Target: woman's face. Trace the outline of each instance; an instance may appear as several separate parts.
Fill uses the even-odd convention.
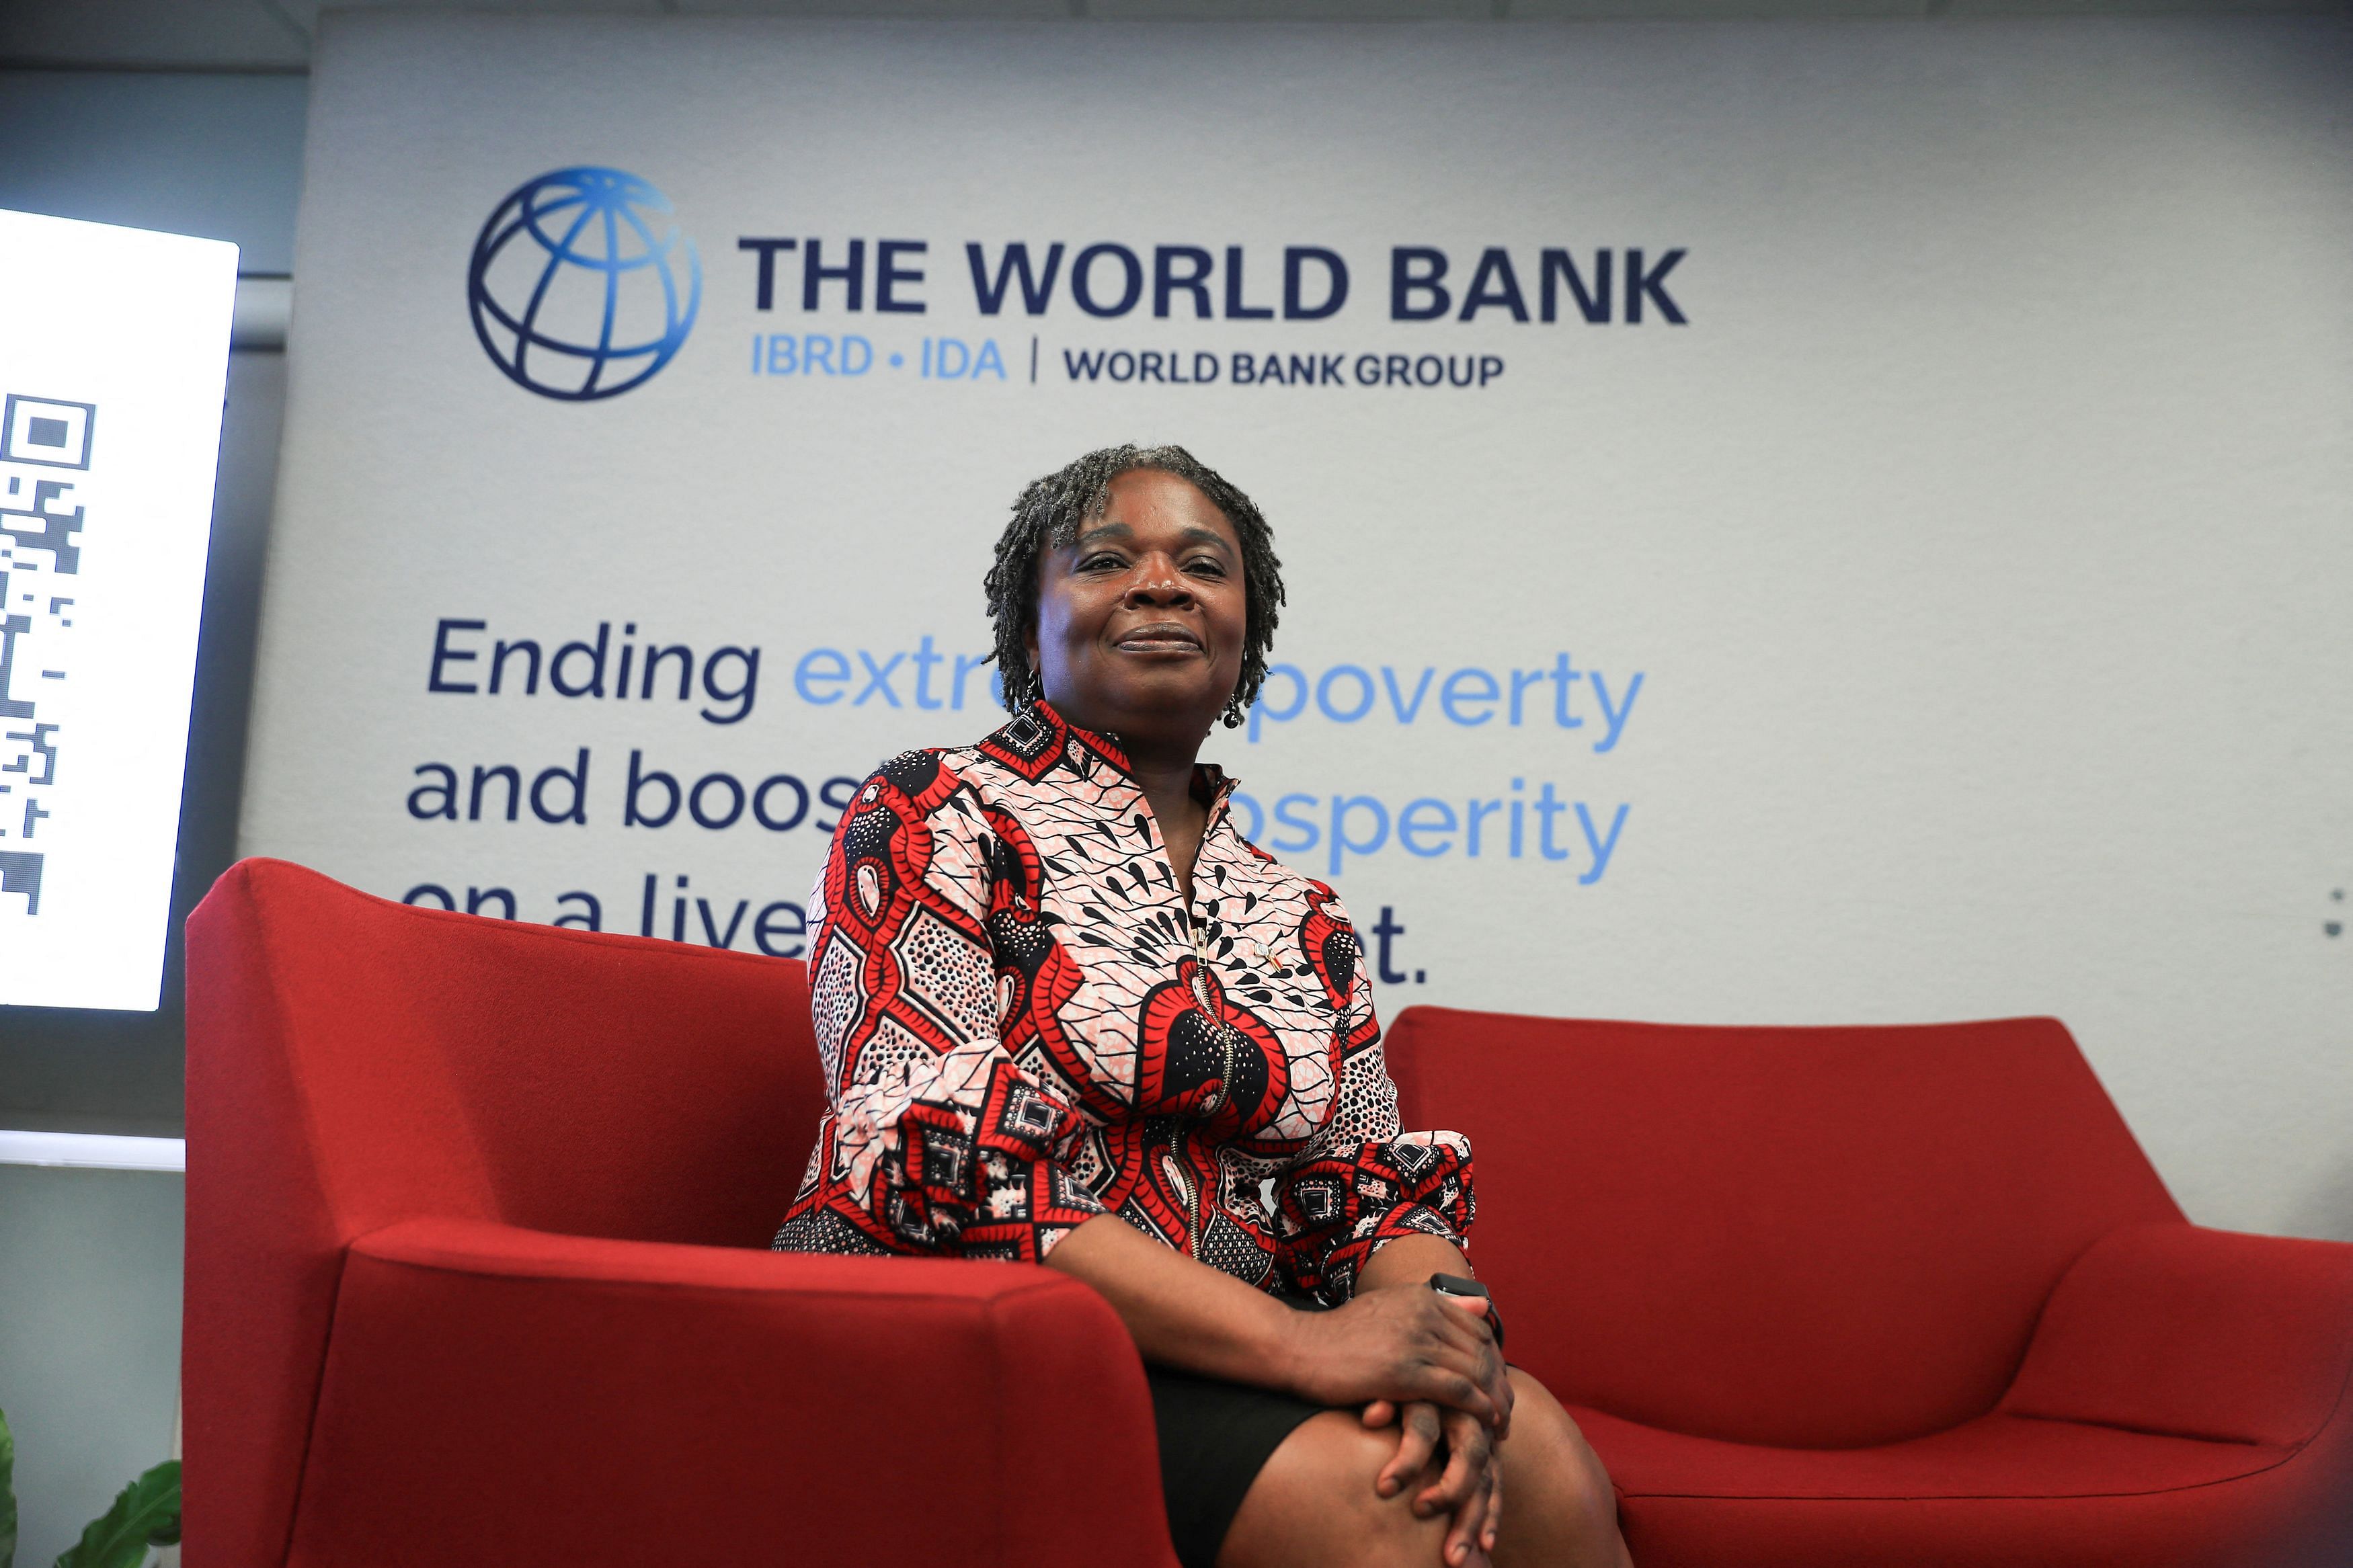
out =
[[[1083,727],[1143,737],[1202,737],[1229,700],[1240,678],[1247,621],[1247,597],[1240,541],[1224,515],[1190,482],[1158,470],[1138,469],[1113,480],[1103,515],[1082,525],[1071,545],[1047,552],[1040,560],[1038,626],[1029,649],[1049,700]]]

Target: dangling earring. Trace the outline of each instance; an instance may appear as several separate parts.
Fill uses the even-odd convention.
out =
[[[1229,729],[1241,727],[1245,721],[1246,707],[1238,690],[1229,700],[1223,711],[1222,720],[1224,726]]]

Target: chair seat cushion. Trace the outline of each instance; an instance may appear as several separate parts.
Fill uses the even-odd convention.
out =
[[[1582,1407],[1571,1410],[1608,1468],[1619,1492],[1630,1549],[1644,1568],[1709,1564],[1758,1568],[1883,1564],[2126,1565],[2211,1563],[2259,1556],[2259,1542],[2295,1557],[2295,1543],[2275,1542],[2281,1489],[2301,1490],[2311,1465],[2302,1447],[2200,1439],[1996,1413],[1928,1436],[1858,1449],[1794,1449],[1747,1445],[1669,1432]]]
[[[1691,1496],[1757,1499],[1867,1499],[2074,1498],[2154,1492],[2230,1480],[2274,1467],[2295,1452],[2294,1447],[2242,1442],[2207,1441],[2056,1420],[1991,1415],[1919,1439],[1854,1449],[1793,1449],[1725,1442],[1659,1430],[1597,1412],[1574,1412],[1622,1492],[1631,1496]]]

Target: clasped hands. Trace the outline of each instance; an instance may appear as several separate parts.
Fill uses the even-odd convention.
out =
[[[1514,1392],[1481,1299],[1447,1296],[1420,1283],[1401,1283],[1361,1290],[1345,1305],[1329,1312],[1298,1314],[1300,1394],[1318,1404],[1361,1406],[1364,1425],[1370,1429],[1398,1426],[1398,1449],[1375,1480],[1380,1495],[1392,1498],[1426,1473],[1442,1444],[1447,1455],[1442,1471],[1409,1500],[1419,1517],[1453,1516],[1441,1548],[1442,1568],[1463,1568],[1493,1548],[1501,1514],[1500,1446],[1508,1434]]]

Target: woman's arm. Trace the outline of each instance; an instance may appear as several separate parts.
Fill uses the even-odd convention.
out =
[[[1509,1426],[1511,1387],[1505,1382],[1502,1420],[1482,1425],[1459,1411],[1442,1409],[1429,1402],[1375,1401],[1363,1411],[1364,1425],[1373,1429],[1398,1425],[1399,1448],[1375,1480],[1380,1496],[1396,1496],[1442,1447],[1447,1459],[1440,1478],[1411,1500],[1415,1512],[1423,1518],[1449,1512],[1453,1520],[1440,1555],[1448,1564],[1465,1560],[1472,1542],[1491,1552],[1497,1538],[1501,1514],[1500,1472],[1495,1452]],[[1436,1297],[1426,1286],[1431,1274],[1473,1275],[1461,1249],[1438,1237],[1412,1236],[1390,1239],[1366,1265],[1356,1279],[1359,1293],[1399,1289]],[[1487,1325],[1489,1304],[1479,1298],[1440,1297],[1450,1308]]]
[[[1346,1406],[1379,1400],[1436,1403],[1495,1426],[1506,1418],[1511,1394],[1501,1358],[1482,1321],[1429,1290],[1372,1289],[1331,1312],[1304,1312],[1145,1237],[1114,1215],[1107,1214],[1082,1224],[1052,1247],[1046,1262],[1098,1289],[1122,1317],[1146,1361],[1240,1383],[1279,1389],[1319,1404]]]
[[[1412,1236],[1392,1238],[1375,1254],[1358,1276],[1357,1289],[1361,1291],[1398,1285],[1424,1285],[1431,1275],[1443,1272],[1475,1279],[1475,1273],[1463,1253],[1451,1243],[1434,1236]]]

